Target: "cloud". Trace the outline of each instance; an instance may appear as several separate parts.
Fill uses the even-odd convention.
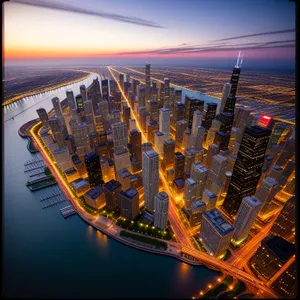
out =
[[[78,13],[95,16],[122,22],[129,23],[141,26],[144,26],[156,28],[163,28],[165,27],[150,21],[134,17],[129,17],[111,13],[89,9],[82,7],[78,7],[60,2],[60,3],[48,0],[44,1],[40,0],[11,0],[10,2],[14,3],[18,3],[28,5],[35,6],[52,9]]]
[[[257,36],[270,35],[279,34],[284,33],[295,32],[295,29],[288,29],[284,30],[268,32],[265,32],[253,34],[251,34],[240,36],[233,37],[222,39],[215,40],[212,42],[226,41],[231,40],[244,38]]]

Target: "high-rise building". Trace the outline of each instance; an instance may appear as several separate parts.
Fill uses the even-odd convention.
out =
[[[153,150],[148,150],[150,151],[144,151],[142,155],[142,164],[144,193],[145,208],[149,209],[151,211],[155,210],[154,209],[154,198],[157,193],[158,193],[159,185],[159,157],[157,153]]]
[[[176,129],[175,138],[176,146],[180,148],[182,148],[183,138],[185,130],[186,131],[188,124],[189,123],[185,120],[180,120],[176,122]]]
[[[153,145],[154,143],[154,135],[157,130],[158,132],[159,126],[159,125],[157,121],[155,120],[151,121],[146,123],[147,131],[147,137],[148,141],[152,143]]]
[[[83,102],[87,100],[88,100],[87,97],[87,93],[85,85],[80,85],[80,93],[82,97],[83,101]]]
[[[158,122],[159,120],[159,111],[158,102],[152,101],[150,101],[149,104],[150,120],[150,121],[154,120]]]
[[[215,135],[214,141],[213,143],[219,147],[219,150],[227,150],[228,148],[229,143],[230,139],[230,134],[227,133],[222,131],[217,131]]]
[[[225,83],[223,86],[222,95],[220,103],[219,113],[222,113],[224,109],[226,102],[226,101],[230,94],[231,88],[232,87],[231,83]]]
[[[86,168],[88,175],[88,179],[90,186],[90,187],[94,187],[100,185],[104,183],[102,177],[102,173],[100,163],[100,159],[99,155],[94,152],[90,152],[84,156]]]
[[[270,233],[281,237],[285,239],[290,242],[294,243],[295,241],[295,236],[296,214],[296,209],[295,196],[293,196],[285,203],[283,207],[270,230]]]
[[[105,79],[101,81],[102,93],[102,98],[108,101],[109,99],[109,83],[107,79]]]
[[[131,131],[130,130],[130,135],[129,142],[131,146],[131,158],[133,157],[137,157],[137,158],[141,163],[142,159],[142,155],[141,140],[141,132],[140,132],[135,129]]]
[[[84,107],[83,103],[84,101],[82,95],[77,95],[75,98],[76,102],[76,106],[79,113],[80,112],[84,111]]]
[[[188,128],[191,129],[192,127],[192,123],[193,119],[194,111],[198,110],[201,112],[203,111],[204,103],[204,101],[199,99],[193,98],[195,97],[190,97],[186,95],[185,98],[185,119],[188,123]]]
[[[113,95],[111,96],[116,97],[117,84],[115,80],[111,79],[109,81],[109,85],[110,95]]]
[[[170,101],[170,79],[168,78],[164,78],[164,96],[163,107],[169,108],[169,109],[171,108]]]
[[[175,144],[173,140],[169,139],[168,139],[164,141],[163,150],[163,154],[162,167],[164,171],[165,171],[172,168],[173,167],[175,148]]]
[[[120,204],[120,213],[121,217],[126,218],[124,219],[132,220],[138,215],[139,211],[139,192],[135,189],[129,188],[124,191],[119,192]]]
[[[82,156],[90,152],[91,152],[91,150],[89,138],[89,133],[87,125],[83,123],[80,124],[72,128],[72,132],[74,139],[74,140],[76,147],[76,151],[78,156]]]
[[[197,185],[196,194],[196,199],[198,199],[202,197],[202,195],[206,182],[208,173],[208,169],[205,167],[200,163],[194,163],[192,164],[191,173],[191,178],[196,181]]]
[[[109,112],[108,105],[108,101],[104,100],[102,100],[97,104],[98,108],[95,113],[94,119],[95,123],[96,131],[98,134],[102,134],[106,132],[108,128],[108,122]]]
[[[55,97],[51,99],[53,107],[54,107],[55,114],[59,117],[62,117],[63,114],[60,101],[58,97]]]
[[[240,60],[240,52],[239,54],[236,65],[234,66],[230,82],[232,86],[231,87],[230,96],[231,96],[235,97],[236,95],[238,84],[240,74],[241,70],[241,66],[243,61],[243,57],[240,62],[239,58]]]
[[[190,172],[191,170],[192,165],[195,161],[195,151],[192,149],[189,149],[185,150],[185,166],[184,171]]]
[[[145,69],[145,95],[146,101],[150,100],[151,98],[151,83],[150,68],[150,64],[146,64]]]
[[[176,104],[177,102],[181,102],[182,100],[182,90],[175,90],[175,100]]]
[[[73,167],[73,164],[71,159],[69,150],[67,148],[63,147],[64,148],[59,148],[53,151],[53,156],[54,156],[56,161],[62,172]]]
[[[90,134],[91,133],[95,131],[94,118],[94,116],[92,102],[91,100],[88,100],[84,102],[85,120],[87,125],[89,129]]]
[[[190,226],[193,228],[198,227],[200,227],[202,218],[202,214],[206,211],[206,205],[202,200],[198,200],[194,202],[191,205],[190,209],[188,210],[183,209],[184,213],[187,215]],[[187,214],[186,213],[187,211]]]
[[[68,135],[67,129],[66,126],[62,125],[59,117],[54,115],[48,121],[49,127],[50,127],[55,140],[58,145],[59,149],[60,148],[64,147],[64,140]]]
[[[272,144],[278,144],[284,140],[289,132],[291,128],[289,124],[283,122],[279,122],[275,124],[273,129],[272,132],[269,143],[268,148],[271,147]]]
[[[211,189],[212,184],[221,184],[223,181],[225,172],[227,167],[228,161],[227,157],[225,157],[219,154],[216,155],[212,157],[212,163],[208,173],[208,179],[207,177],[206,187],[209,189]]]
[[[265,153],[271,132],[271,130],[257,126],[248,126],[245,130],[241,145],[238,154],[233,170],[232,178],[228,190],[227,195],[223,204],[223,207],[230,216],[235,215],[238,210],[243,197],[255,194],[256,187],[261,174]]]
[[[197,111],[194,111],[192,122],[191,132],[195,137],[197,133],[197,131],[198,126],[201,126],[202,122],[202,112],[199,111],[199,110],[195,110]]]
[[[184,193],[183,200],[184,198],[185,207],[189,209],[191,206],[191,204],[197,200],[196,195],[197,185],[196,181],[191,178],[187,178],[185,181],[184,189]]]
[[[212,121],[215,119],[216,115],[217,107],[217,103],[211,102],[209,103],[207,103],[206,111],[205,112],[204,119],[202,121],[202,126],[205,127],[206,131],[208,131],[212,124]]]
[[[36,110],[39,117],[42,123],[45,128],[49,127],[48,120],[49,120],[48,115],[45,109],[44,108],[40,108]]]
[[[174,159],[174,166],[175,176],[175,180],[184,177],[183,172],[184,174],[185,160],[185,156],[180,152],[175,152]]]
[[[72,90],[67,90],[66,92],[67,100],[70,111],[70,112],[73,116],[76,110],[76,107],[75,102],[74,95]]]
[[[292,158],[292,157],[295,153],[295,139],[293,138],[288,138],[286,142],[278,159],[276,162],[276,164],[280,166],[284,166],[287,162],[288,160]]]
[[[143,143],[142,146],[142,152],[146,151],[153,150],[152,145],[150,142],[145,142],[147,143]]]
[[[166,107],[164,106],[165,100],[164,101],[165,96],[164,98],[165,92],[165,85],[162,81],[162,83],[160,83],[159,96],[159,106],[160,108],[162,107]]]
[[[170,136],[170,109],[166,108],[160,108],[159,113],[159,131],[161,131],[165,136],[167,140]]]
[[[119,74],[119,83],[122,89],[124,88],[124,74]]]
[[[87,88],[87,99],[90,100],[90,99],[92,100],[93,108],[95,109],[97,105],[100,100],[101,96],[100,87],[99,79],[97,76],[95,80],[94,78],[93,81],[91,85]],[[74,96],[73,97],[74,99]]]
[[[202,145],[203,145],[204,140],[205,136],[205,127],[201,126],[198,126],[196,132],[196,134],[193,140],[193,148],[197,151],[199,151],[203,149]]]
[[[123,151],[127,150],[128,136],[127,131],[127,127],[125,123],[123,122],[118,122],[120,123],[113,124],[112,127],[112,136],[114,145],[114,149],[115,153],[123,152]]]
[[[242,134],[247,126],[250,126],[251,121],[250,117],[250,113],[251,111],[247,108],[243,106],[237,106],[236,108],[235,106],[233,127],[239,128],[241,131]]]
[[[244,197],[238,210],[234,224],[233,223],[234,229],[234,233],[233,238],[235,241],[235,243],[239,244],[246,239],[255,220],[261,207],[261,201],[260,201],[254,197],[250,196],[245,196],[247,197]]]
[[[183,139],[182,143],[181,148],[183,151],[187,149],[192,149],[194,145],[194,142],[195,138],[191,133],[189,129],[188,129],[184,132],[183,137]]]
[[[210,128],[207,133],[207,136],[205,144],[206,144],[208,148],[214,141],[216,132],[220,130],[221,124],[221,122],[220,121],[215,119],[215,120],[212,121],[212,124]]]
[[[127,129],[129,128],[129,121],[131,113],[131,110],[129,106],[125,105],[124,105],[122,109],[122,117],[123,121],[126,125]]]
[[[119,182],[114,179],[112,179],[104,184],[103,186],[105,194],[106,201],[106,205],[108,208],[113,210],[117,208],[119,205],[120,204],[119,195],[122,190],[122,186]]]
[[[101,186],[97,186],[87,191],[84,195],[84,197],[85,203],[94,208],[98,210],[99,209],[105,206],[105,195],[104,190]]]
[[[205,163],[204,163],[207,168],[210,168],[213,156],[217,155],[219,151],[219,146],[215,144],[210,144],[208,148],[207,154],[206,156]]]
[[[162,132],[158,131],[156,131],[154,135],[154,145],[156,152],[160,155],[164,154],[163,153],[164,143],[165,139],[166,139],[164,134]]]
[[[168,223],[168,216],[169,198],[166,192],[160,192],[156,194],[154,198],[154,226],[164,230],[167,227]]]
[[[226,100],[225,106],[223,112],[233,113],[234,114],[235,109],[236,97],[233,96],[229,96]]]
[[[126,168],[122,168],[116,172],[116,178],[121,184],[124,191],[130,188],[130,177],[132,174]]]
[[[220,131],[226,132],[226,133],[230,134],[231,130],[233,124],[234,114],[230,112],[222,112],[220,115],[221,126],[220,127]]]
[[[216,207],[217,199],[217,195],[216,195],[211,191],[209,189],[205,189],[203,192],[202,196],[202,200],[206,205],[206,211],[208,211],[215,208]]]
[[[224,255],[229,246],[234,232],[234,228],[231,224],[227,222],[224,216],[216,209],[212,209],[203,213],[202,217],[202,221],[200,233],[199,237],[201,242],[206,249],[210,255],[217,257]]]
[[[68,135],[65,139],[64,141],[64,145],[67,149],[68,148],[70,154],[72,154],[76,153],[76,147],[74,139],[72,135]]]
[[[185,111],[185,107],[184,103],[180,102],[175,102],[175,104],[173,110],[173,116],[172,118],[173,122],[172,120],[173,125],[176,124],[177,121],[185,119],[184,118]]]

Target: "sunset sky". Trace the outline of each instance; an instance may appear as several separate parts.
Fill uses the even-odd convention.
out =
[[[147,62],[154,64],[193,65],[213,66],[217,64],[226,65],[236,58],[239,50],[244,51],[244,64],[249,67],[261,66],[263,68],[293,68],[295,61],[295,3],[285,0],[181,0],[63,0],[13,0],[4,3],[4,50],[5,64],[108,64],[112,65],[123,64],[143,64]]]

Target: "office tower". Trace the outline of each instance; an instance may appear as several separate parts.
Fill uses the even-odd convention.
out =
[[[247,126],[250,126],[250,110],[243,106],[237,106],[239,107],[235,107],[234,116],[233,127],[239,128],[241,131],[242,134]]]
[[[121,93],[118,89],[116,92],[116,94],[114,102],[115,109],[118,109],[120,112],[121,110],[122,94]]]
[[[263,180],[255,195],[256,198],[262,202],[262,204],[261,209],[259,214],[261,215],[266,212],[270,206],[270,204],[273,199],[275,195],[279,190],[279,186],[278,182],[274,179],[270,177],[268,177],[264,179]]]
[[[283,122],[279,122],[275,124],[273,129],[272,132],[269,143],[268,148],[271,147],[272,144],[278,144],[283,141],[286,137],[291,128],[289,124]]]
[[[218,154],[212,157],[212,163],[208,173],[208,176],[206,186],[209,189],[211,189],[212,184],[222,184],[224,175],[227,167],[228,161],[229,160],[225,157],[219,154]]]
[[[191,132],[195,137],[196,135],[198,126],[201,126],[202,120],[202,112],[199,111],[199,110],[195,110],[197,111],[194,111],[192,122]]]
[[[235,241],[235,243],[239,244],[246,239],[255,220],[261,207],[261,201],[251,196],[247,196],[243,198],[235,219],[233,226],[234,226],[234,233],[233,238]]]
[[[177,121],[185,119],[184,118],[185,111],[185,107],[184,103],[178,102],[176,102],[174,106],[173,111],[172,124],[176,124]]]
[[[229,96],[226,100],[225,106],[223,112],[226,112],[234,114],[235,109],[236,97],[232,96]]]
[[[109,82],[109,87],[110,93],[108,93],[114,97],[116,96],[117,85],[116,81],[115,81],[112,79],[110,79]]]
[[[40,119],[40,120],[45,128],[49,127],[48,120],[49,120],[48,115],[45,109],[44,108],[40,108],[36,110],[38,115]]]
[[[207,135],[206,142],[205,142],[208,148],[212,143],[213,143],[215,138],[216,132],[220,130],[221,124],[221,122],[220,121],[215,119],[215,120],[212,121],[212,124],[209,130],[208,131]]]
[[[80,112],[84,111],[83,101],[84,102],[82,95],[77,95],[75,98],[77,110]]]
[[[295,193],[296,181],[294,176],[286,185],[283,190],[286,193],[290,194],[294,194]]]
[[[240,74],[241,70],[241,66],[243,61],[243,57],[240,61],[240,51],[238,56],[236,65],[234,66],[230,82],[232,86],[231,87],[230,96],[231,96],[235,97],[236,95],[238,84]]]
[[[151,101],[156,101],[157,103],[158,99],[158,90],[157,85],[155,80],[152,81],[151,96]]]
[[[290,242],[295,243],[295,235],[296,209],[295,196],[293,196],[285,203],[281,211],[270,230],[270,233],[281,237]]]
[[[130,188],[130,177],[132,174],[126,168],[122,168],[116,172],[116,178],[121,184],[124,191]]]
[[[191,169],[191,177],[197,184],[196,195],[196,199],[198,199],[202,197],[202,195],[206,182],[208,173],[208,169],[205,167],[200,163],[193,163]]]
[[[225,253],[229,246],[234,232],[234,228],[231,224],[227,222],[223,215],[216,209],[212,209],[203,213],[202,217],[201,228],[199,237],[201,242],[206,249],[210,255],[217,257],[221,256]]]
[[[283,168],[277,165],[273,165],[273,167],[269,170],[268,175],[270,177],[277,181],[280,185],[281,184],[283,179],[284,179],[283,176]]]
[[[70,111],[71,114],[74,115],[76,108],[75,102],[74,95],[72,90],[67,90],[66,92],[67,100]]]
[[[102,174],[104,182],[107,182],[115,178],[114,165],[110,162],[113,162],[106,157],[104,156],[100,158],[100,164],[102,172]]]
[[[68,149],[70,154],[72,154],[76,153],[76,147],[73,136],[72,135],[69,135],[65,138],[64,142],[64,146]]]
[[[117,153],[127,150],[128,137],[126,124],[123,122],[118,122],[120,123],[113,124],[112,127],[112,135],[114,146],[114,152]]]
[[[83,102],[89,99],[87,99],[87,94],[85,85],[80,85],[80,93],[82,97],[83,101]]]
[[[106,206],[110,209],[114,210],[115,209],[119,206],[119,195],[122,190],[122,185],[117,181],[113,179],[104,184],[103,186],[105,194],[106,202]]]
[[[166,192],[160,192],[155,195],[154,202],[154,226],[159,228],[163,230],[167,227],[168,223],[168,216],[169,198]]]
[[[48,123],[50,127],[53,134],[55,140],[58,145],[59,149],[60,148],[64,147],[64,139],[68,136],[68,132],[67,131],[66,126],[62,125],[59,117],[57,116],[52,116],[48,121]]]
[[[226,133],[230,134],[233,122],[234,115],[232,114],[234,113],[226,112],[222,112],[220,115],[220,123],[221,121],[220,131],[226,132]]]
[[[98,108],[95,112],[94,119],[96,130],[97,133],[100,134],[105,133],[108,128],[108,116],[109,118],[108,109],[108,103],[106,100],[102,100],[97,104]]]
[[[208,148],[208,149],[205,162],[205,166],[208,168],[210,168],[213,156],[217,154],[218,154],[219,150],[219,146],[215,144],[211,144]]]
[[[245,129],[242,141],[234,167],[231,182],[228,189],[227,195],[223,204],[223,207],[228,214],[232,216],[237,212],[243,197],[255,194],[256,187],[261,173],[264,160],[264,156],[271,132],[271,130],[257,126],[250,126]]]
[[[194,137],[189,130],[186,130],[183,135],[183,138],[181,148],[183,150],[188,149],[192,149],[194,145]]]
[[[278,276],[270,286],[271,289],[281,298],[286,299],[288,298],[295,299],[297,295],[297,291],[296,270],[296,261],[294,261],[287,269]]]
[[[203,149],[202,147],[205,136],[205,127],[201,126],[198,126],[196,130],[196,134],[193,138],[193,148],[197,151],[199,151]]]
[[[97,187],[92,188],[85,193],[84,196],[84,200],[86,204],[92,207],[97,210],[105,206],[106,201],[105,200],[105,195],[104,190],[101,186],[97,186]]]
[[[51,99],[52,104],[54,108],[55,114],[56,116],[61,117],[63,116],[61,105],[60,101],[58,97],[55,97]]]
[[[287,162],[288,160],[292,158],[295,153],[295,139],[293,138],[288,138],[286,142],[277,161],[276,160],[276,164],[280,166],[284,166]]]
[[[169,139],[168,139],[164,141],[163,150],[163,154],[162,167],[164,171],[173,167],[174,158],[175,148],[175,144],[173,140]]]
[[[135,129],[131,131],[130,130],[130,135],[129,140],[130,140],[129,142],[131,146],[131,158],[133,157],[137,157],[137,158],[141,163],[142,159],[142,154],[141,137],[141,132],[140,132]]]
[[[216,195],[211,191],[209,189],[205,189],[203,192],[202,196],[202,200],[206,205],[206,211],[208,211],[214,209],[216,207],[217,199],[217,195]]]
[[[188,123],[188,128],[191,129],[192,127],[192,123],[194,112],[194,111],[198,110],[201,112],[203,111],[204,103],[204,101],[193,97],[185,96],[185,118],[184,118]]]
[[[183,177],[185,162],[185,156],[180,152],[175,152],[174,159],[174,166],[175,176],[175,180],[180,178],[184,178]]]
[[[143,107],[141,106],[145,107],[146,103],[146,91],[145,87],[140,86],[138,90],[139,91],[138,94],[138,99],[139,107]]]
[[[208,131],[212,124],[212,121],[215,119],[216,115],[217,107],[217,103],[209,102],[211,103],[207,103],[206,111],[205,112],[204,119],[202,121],[202,126],[205,127],[206,131]]]
[[[226,102],[227,98],[229,97],[232,86],[231,83],[225,83],[223,86],[222,95],[220,103],[219,113],[222,113],[224,109]]]
[[[250,120],[250,126],[257,126],[260,118],[260,115],[255,115],[250,113],[250,118],[249,116]]]
[[[199,227],[200,227],[201,223],[202,215],[206,210],[206,205],[203,201],[199,200],[192,203],[190,209],[182,208],[183,211],[187,217],[190,225],[192,228]]]
[[[113,109],[109,115],[109,121],[110,125],[111,125],[121,122],[121,114],[119,110],[117,109]]]
[[[142,179],[141,175],[137,174],[133,174],[132,176],[131,174],[130,180],[131,188],[135,189],[139,189],[138,190],[143,187]]]
[[[78,156],[83,156],[83,155],[88,153],[92,151],[91,150],[89,139],[89,133],[87,125],[83,123],[81,123],[73,128],[72,131],[73,136],[76,147],[76,152]]]
[[[230,138],[228,146],[229,151],[232,152],[234,151],[234,148],[238,145],[236,144],[240,144],[242,138],[241,129],[234,127],[232,127],[231,131]]]
[[[96,152],[95,151],[99,145],[99,137],[97,133],[95,132],[93,132],[89,134],[89,138],[90,146],[92,150],[92,152]]]
[[[154,120],[158,122],[159,120],[159,111],[158,102],[152,101],[150,101],[149,104],[150,120],[150,121]]]
[[[213,143],[219,147],[219,150],[224,150],[228,149],[228,147],[230,139],[230,134],[227,133],[222,131],[217,131],[215,135],[214,141]]]
[[[164,83],[165,84],[161,85],[161,89],[164,88],[163,99],[163,107],[170,108],[170,102],[169,104],[170,96],[170,82],[169,78],[164,78]]]
[[[197,184],[196,181],[191,178],[189,178],[185,180],[184,189],[184,194],[183,198],[184,200],[184,204],[186,208],[190,208],[192,203],[197,200],[196,195]]]
[[[160,82],[159,97],[159,107],[162,108],[160,107],[165,107],[164,105],[165,101],[164,100],[165,90],[165,86],[163,82],[161,84]]]
[[[150,210],[151,211],[155,210],[154,209],[154,198],[157,193],[158,193],[159,187],[159,157],[157,153],[153,150],[148,150],[150,151],[144,151],[142,155],[142,166],[143,166],[142,170],[143,178],[144,194],[145,208]]]
[[[283,148],[283,144],[273,144],[269,149],[268,148],[266,153],[269,155],[273,158],[273,162],[276,162],[278,160],[279,156],[281,153]]]
[[[84,157],[86,168],[88,175],[88,179],[90,186],[90,187],[94,187],[100,185],[104,183],[102,177],[102,173],[100,163],[100,159],[99,155],[94,152],[87,153]]]
[[[191,171],[191,167],[192,165],[195,161],[195,151],[192,149],[188,149],[186,150],[185,151],[185,164],[184,171],[190,172]]]
[[[107,79],[105,79],[101,81],[102,91],[102,98],[108,101],[109,95],[109,89],[108,87],[109,83]]]
[[[123,105],[122,112],[122,117],[123,121],[126,125],[127,128],[129,128],[129,122],[131,110],[129,106],[125,105],[124,107]]]
[[[71,156],[71,158],[75,167],[77,170],[80,176],[86,176],[86,172],[87,172],[85,164],[83,161],[84,160],[81,160],[77,154],[75,154]]]
[[[124,88],[124,74],[119,74],[119,83],[122,89]]]
[[[181,102],[182,100],[182,90],[175,90],[175,100],[176,104],[177,102]]]
[[[282,238],[278,236],[269,235],[262,240],[261,244],[254,255],[250,260],[251,267],[255,274],[268,280],[274,276],[280,269],[295,253],[295,245],[290,243]]]
[[[87,125],[88,125],[90,133],[94,132],[95,128],[94,123],[94,115],[93,111],[92,102],[91,100],[88,100],[84,102],[85,120]]]
[[[146,123],[147,133],[147,137],[148,141],[152,143],[153,145],[154,143],[154,133],[159,130],[159,125],[157,121],[154,120]]]
[[[283,179],[284,177],[283,182],[284,182],[289,178],[294,171],[295,169],[295,160],[289,160],[284,169],[282,173]]]
[[[232,174],[232,172],[230,171],[226,171],[225,174],[225,182],[223,188],[222,194],[226,194],[231,180]]]
[[[93,109],[95,109],[97,105],[100,100],[101,96],[100,87],[100,85],[98,77],[95,79],[93,79],[93,81],[91,85],[87,88],[87,99],[89,100],[92,99]],[[74,96],[73,97],[74,99]]]
[[[142,146],[142,152],[146,151],[153,150],[152,145],[150,142],[145,142],[147,143],[143,143]]]
[[[160,108],[159,111],[159,132],[160,130],[164,134],[167,139],[170,137],[170,109],[166,108]]]
[[[150,64],[146,64],[145,69],[145,95],[146,101],[150,100],[151,98],[151,86],[150,69]]]
[[[174,87],[170,87],[169,90],[169,107],[168,107],[170,110],[172,112],[174,108],[175,102],[175,89]]]
[[[165,139],[166,139],[164,134],[162,132],[158,131],[156,131],[154,135],[154,143],[155,151],[160,155],[162,155],[163,151],[164,143]]]
[[[136,126],[136,120],[134,119],[129,119],[129,131],[136,130],[137,129]]]
[[[176,122],[176,129],[175,138],[176,146],[180,148],[182,147],[183,137],[188,125],[188,122],[184,120],[180,120]]]
[[[58,165],[62,172],[73,167],[73,164],[71,159],[69,150],[67,148],[63,147],[64,148],[59,148],[53,151],[53,155]]]
[[[119,192],[120,204],[120,213],[121,217],[122,217],[129,220],[133,220],[139,213],[139,193],[136,189],[129,188],[124,191]]]

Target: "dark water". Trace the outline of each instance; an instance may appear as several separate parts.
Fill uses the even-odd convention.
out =
[[[126,246],[100,233],[84,222],[77,215],[65,220],[61,215],[58,207],[52,207],[43,210],[38,200],[45,190],[31,192],[25,185],[27,177],[23,170],[25,161],[34,158],[26,149],[27,140],[20,137],[17,132],[21,125],[37,116],[35,110],[41,105],[37,105],[16,116],[14,120],[9,120],[4,123],[4,152],[3,233],[3,297],[21,297],[36,298],[40,297],[63,298],[114,298],[125,297],[130,298],[141,297],[190,298],[197,295],[208,284],[216,281],[219,273],[203,267],[193,267],[172,258],[144,252]],[[33,100],[29,100],[10,107],[9,114],[14,115],[34,104]],[[51,106],[50,98],[42,103],[43,107],[49,110]]]

